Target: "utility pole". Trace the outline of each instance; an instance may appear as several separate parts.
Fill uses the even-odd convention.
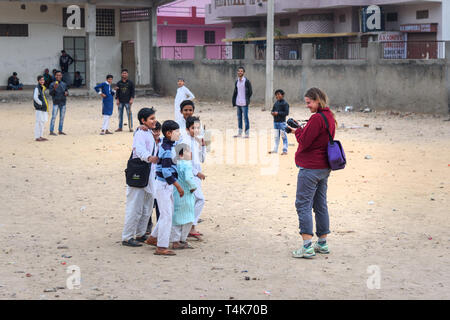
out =
[[[272,105],[273,89],[273,74],[274,52],[274,0],[267,0],[267,25],[266,48],[266,88],[265,103],[265,107],[263,107],[263,111],[267,110],[265,109],[271,110]]]

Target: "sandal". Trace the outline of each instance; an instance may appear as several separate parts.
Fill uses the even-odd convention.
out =
[[[157,246],[157,238],[155,238],[150,236],[147,238],[148,239],[144,241],[144,243],[152,246]]]
[[[167,249],[168,248],[157,248],[155,252],[154,251],[154,255],[164,255],[171,256],[176,255],[176,253],[172,251]]]
[[[198,240],[196,241],[202,241],[202,239],[200,233],[196,232],[198,233],[189,233],[188,237],[194,238]]]
[[[175,243],[172,244],[172,249],[176,250],[189,249],[194,249],[194,247],[193,247],[187,242],[181,242],[177,244]]]

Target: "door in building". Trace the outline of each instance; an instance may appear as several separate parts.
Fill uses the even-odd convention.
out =
[[[438,58],[438,50],[437,33],[408,33],[407,55],[407,59],[434,59]]]
[[[123,42],[122,43],[122,69],[128,69],[129,77],[129,78],[132,82],[136,84],[135,77],[136,73],[135,54],[135,43],[132,41],[125,41]]]
[[[74,63],[69,66],[70,84],[68,85],[72,86],[75,78],[75,72],[79,72],[81,76],[82,80],[82,86],[85,86],[86,82],[86,37],[63,37],[63,47],[66,52],[74,59]]]

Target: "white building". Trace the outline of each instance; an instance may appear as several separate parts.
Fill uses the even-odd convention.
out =
[[[69,70],[72,74],[76,71],[80,71],[88,87],[92,88],[98,82],[104,81],[106,75],[110,73],[115,79],[119,79],[121,67],[130,69],[130,77],[139,85],[152,85],[153,78],[151,65],[154,58],[154,48],[156,44],[156,8],[160,5],[170,2],[170,0],[99,0],[95,1],[85,0],[56,0],[48,1],[24,0],[18,1],[0,0],[0,86],[6,86],[6,80],[13,72],[17,72],[21,82],[25,85],[35,85],[37,75],[42,74],[45,68],[59,69],[59,58],[61,50],[65,49],[75,60]],[[81,25],[79,29],[70,29],[66,26],[68,17],[73,13],[66,13],[69,5],[77,5],[80,9],[80,19]]]

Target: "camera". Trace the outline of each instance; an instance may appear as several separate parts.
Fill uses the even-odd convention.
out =
[[[286,127],[285,132],[287,133],[291,133],[292,130],[289,128],[290,127],[296,129],[304,125],[308,120],[304,121],[298,120],[297,121],[292,118],[289,118],[287,121],[287,126],[289,126],[289,127]]]

